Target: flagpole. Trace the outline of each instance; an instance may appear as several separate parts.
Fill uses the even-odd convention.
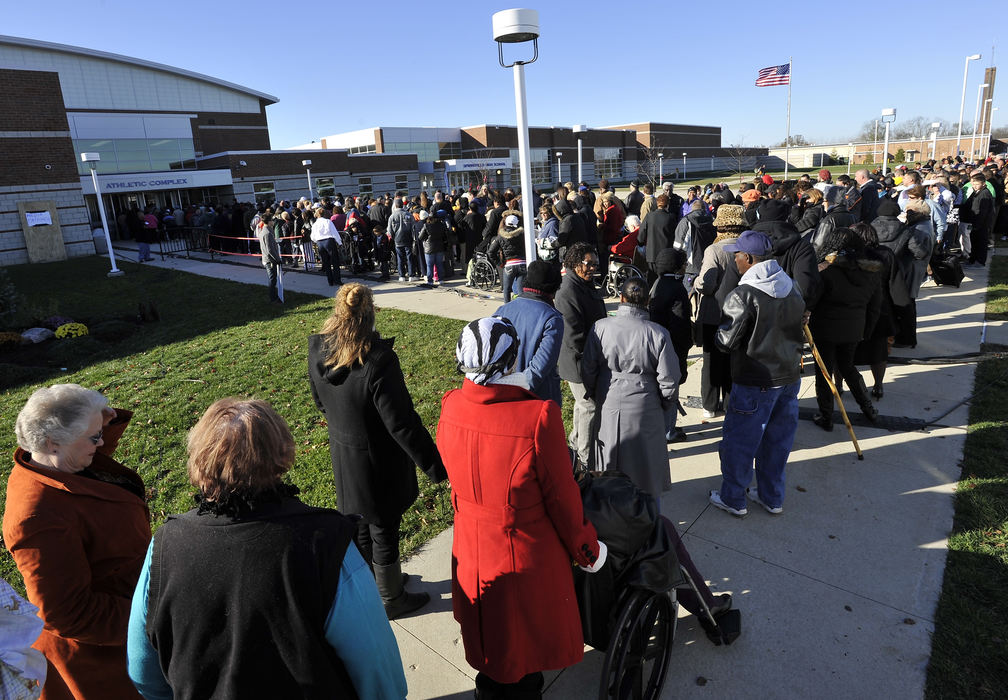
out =
[[[793,79],[792,62],[792,58],[789,56],[788,87],[787,110],[787,131],[785,145],[785,159],[784,180],[788,180],[789,162],[790,123],[791,99],[791,84]]]

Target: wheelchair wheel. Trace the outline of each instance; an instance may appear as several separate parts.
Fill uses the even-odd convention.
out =
[[[623,284],[629,279],[645,279],[643,273],[637,268],[630,264],[625,264],[607,276],[605,281],[606,291],[609,296],[618,297]]]
[[[485,258],[476,258],[473,262],[472,277],[473,285],[482,290],[490,290],[494,288],[498,285],[496,268]]]
[[[654,700],[660,696],[669,664],[677,616],[677,605],[669,594],[655,594],[648,591],[634,590],[626,597],[615,626],[603,667],[599,696],[600,700]]]

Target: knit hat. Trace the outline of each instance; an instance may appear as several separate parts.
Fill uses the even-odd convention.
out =
[[[517,333],[511,321],[502,317],[494,316],[474,320],[464,328],[458,340],[456,350],[457,368],[471,381],[477,384],[485,385],[510,373],[517,359],[519,344]]]
[[[898,216],[901,212],[900,208],[896,200],[890,197],[883,197],[880,201],[877,210],[877,216]]]
[[[744,203],[749,203],[754,202],[760,199],[760,194],[758,190],[754,189],[750,189],[742,193],[741,197]]]
[[[727,204],[723,204],[718,207],[716,217],[713,223],[715,228],[735,226],[744,226],[747,224],[743,218],[744,209],[741,205]]]
[[[679,272],[685,264],[686,260],[686,253],[682,250],[670,247],[662,250],[658,253],[655,262],[655,269],[658,274],[669,274]]]
[[[429,217],[429,213],[425,210],[421,209],[419,213],[419,218],[421,221],[425,220]]]
[[[560,286],[562,280],[559,268],[545,261],[537,259],[528,265],[523,285],[523,291],[549,296],[555,293]]]
[[[819,177],[823,180],[829,180],[831,176],[830,171],[824,168],[818,172]]]
[[[770,221],[782,221],[786,219],[788,214],[788,209],[786,204],[778,200],[768,199],[760,203],[757,210],[758,217],[761,222]]]

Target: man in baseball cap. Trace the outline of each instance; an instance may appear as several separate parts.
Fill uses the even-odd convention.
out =
[[[716,345],[731,356],[732,389],[728,401],[719,450],[723,480],[720,489],[710,492],[709,499],[714,506],[739,517],[747,514],[747,497],[772,514],[781,514],[784,491],[784,469],[789,457],[797,427],[800,360],[804,337],[803,328],[805,303],[794,283],[772,256],[773,244],[765,233],[748,230],[724,246],[724,251],[732,253],[741,276],[738,286],[730,293],[723,304],[722,320],[715,337]],[[755,468],[756,488],[749,488]]]

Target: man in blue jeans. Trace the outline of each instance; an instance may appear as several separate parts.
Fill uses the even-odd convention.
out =
[[[728,401],[719,450],[723,480],[720,489],[711,491],[709,499],[714,506],[739,517],[747,515],[747,497],[773,514],[781,514],[784,492],[784,471],[797,429],[800,358],[804,341],[805,301],[791,279],[772,256],[772,241],[762,232],[744,231],[735,242],[724,245],[724,251],[734,253],[735,263],[741,276],[737,287],[726,298],[722,311],[722,320],[715,337],[717,346],[731,355],[732,387]],[[756,490],[749,488],[755,467]]]

